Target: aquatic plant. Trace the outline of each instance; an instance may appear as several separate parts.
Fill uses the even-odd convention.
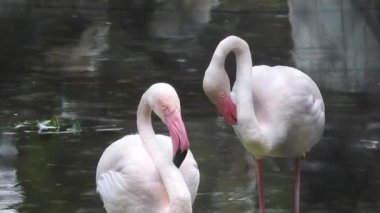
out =
[[[29,121],[29,120],[17,123],[14,127],[15,129],[26,132],[36,132],[40,134],[49,134],[70,133],[77,133],[81,132],[81,126],[79,122],[77,121],[70,120],[61,118],[55,116],[50,119],[41,121],[37,120],[33,121]]]

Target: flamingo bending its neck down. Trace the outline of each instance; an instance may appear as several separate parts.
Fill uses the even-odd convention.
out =
[[[263,157],[296,157],[296,164],[294,206],[295,213],[299,213],[300,179],[300,158],[320,140],[324,129],[325,117],[325,109],[323,99],[317,86],[312,79],[302,72],[294,68],[283,66],[253,66],[249,46],[244,40],[235,36],[229,36],[220,42],[214,53],[203,80],[203,88],[206,95],[224,117],[225,122],[231,125],[245,149],[256,158],[256,173],[259,197],[260,213],[265,212],[265,206],[263,182]],[[226,55],[231,52],[235,53],[237,69],[236,78],[232,91],[230,91],[230,82],[224,66]]]
[[[139,213],[143,212],[166,213],[191,213],[199,182],[199,173],[197,164],[189,148],[189,143],[185,127],[180,114],[180,104],[178,96],[173,87],[165,83],[153,84],[143,95],[137,109],[137,124],[139,135],[128,135],[111,144],[102,154],[97,167],[96,176],[97,190],[100,194],[105,208],[108,213]],[[152,127],[151,116],[152,110],[166,125],[171,136],[156,135]]]

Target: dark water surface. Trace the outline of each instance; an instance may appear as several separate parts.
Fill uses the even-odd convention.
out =
[[[161,81],[170,82],[181,96],[183,115],[191,143],[191,148],[198,162],[201,173],[201,182],[193,212],[257,212],[254,169],[251,157],[243,150],[231,128],[224,124],[202,92],[201,85],[204,71],[218,42],[227,35],[234,34],[246,39],[252,47],[254,64],[283,65],[294,66],[309,74],[320,87],[326,103],[326,129],[322,140],[307,154],[302,166],[301,212],[320,213],[331,212],[380,213],[380,3],[374,0],[359,1],[351,0],[315,0],[261,1],[255,0],[223,1],[212,0],[174,1],[71,1],[7,0],[0,3],[0,212],[66,212],[104,212],[101,202],[95,191],[95,170],[99,157],[106,146],[124,135],[136,132],[135,113],[140,96],[150,84]],[[293,169],[291,160],[266,159],[265,164],[266,198],[269,213],[291,212],[292,205]],[[84,130],[78,134],[41,135],[34,133],[20,133],[9,127],[20,121],[49,119],[53,116],[79,120]],[[225,65],[234,77],[234,62],[232,57]],[[165,128],[156,120],[156,130],[165,134]]]

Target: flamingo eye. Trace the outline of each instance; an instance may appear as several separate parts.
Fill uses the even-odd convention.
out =
[[[161,108],[163,112],[164,110],[164,113],[167,109],[167,106],[165,104],[161,104]]]

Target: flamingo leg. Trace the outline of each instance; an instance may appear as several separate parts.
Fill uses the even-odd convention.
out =
[[[258,189],[259,199],[259,203],[260,213],[264,213],[265,211],[265,197],[264,192],[263,175],[263,160],[261,159],[256,159],[256,177]]]
[[[300,197],[300,172],[301,168],[300,167],[301,157],[297,157],[295,163],[295,176],[294,195],[294,213],[299,213]]]

